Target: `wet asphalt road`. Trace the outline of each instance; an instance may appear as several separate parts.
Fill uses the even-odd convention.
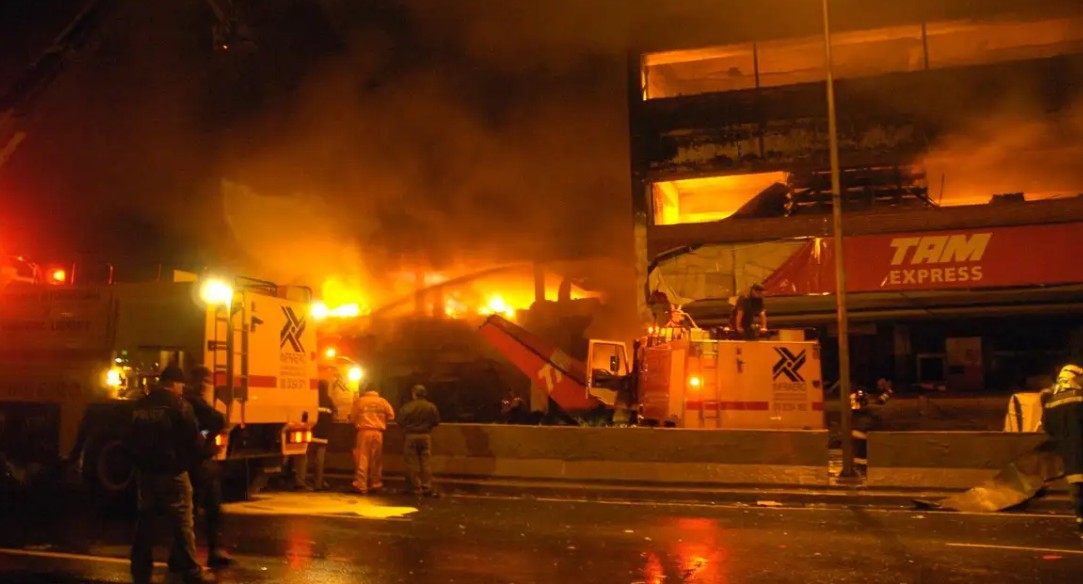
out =
[[[768,508],[743,506],[581,501],[475,496],[456,496],[424,501],[398,496],[360,498],[349,495],[270,494],[258,501],[230,506],[226,539],[239,565],[217,575],[221,582],[344,583],[625,583],[802,583],[1079,582],[1083,569],[1083,550],[1070,517],[1045,515],[970,515],[843,507]],[[83,505],[49,506],[50,512],[35,511],[32,503],[12,505],[9,499],[0,522],[0,581],[34,583],[122,582],[127,580],[126,546],[131,527],[128,519],[80,511]]]

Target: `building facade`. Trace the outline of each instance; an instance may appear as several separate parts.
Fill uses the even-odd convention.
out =
[[[1083,353],[1083,265],[1076,250],[1083,250],[1083,124],[1083,6],[1076,2],[930,1],[907,4],[834,0],[832,4],[832,64],[835,80],[854,378],[861,385],[885,376],[899,384],[924,382],[954,390],[1008,389]],[[632,182],[642,310],[647,315],[650,302],[682,305],[703,327],[727,322],[733,299],[755,281],[767,285],[770,321],[775,325],[818,327],[824,339],[825,365],[835,364],[834,275],[823,36],[817,1],[801,11],[766,10],[751,23],[734,12],[669,11],[636,31],[629,61]]]

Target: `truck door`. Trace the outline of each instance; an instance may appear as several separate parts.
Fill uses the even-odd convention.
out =
[[[587,381],[588,393],[610,407],[617,403],[619,393],[630,371],[625,344],[620,342],[599,340],[590,340],[588,354]]]

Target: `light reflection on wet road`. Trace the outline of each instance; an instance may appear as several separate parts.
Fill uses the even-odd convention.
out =
[[[512,583],[700,583],[704,584],[854,582],[1074,582],[1083,571],[1083,547],[1073,533],[1072,520],[1057,516],[988,516],[905,512],[854,508],[768,508],[698,505],[664,505],[474,497],[454,497],[433,501],[395,497],[360,499],[344,495],[320,496],[276,495],[253,504],[232,508],[226,540],[240,565],[219,574],[222,582],[430,583],[445,582]],[[97,518],[67,511],[36,519],[24,510],[0,518],[0,580],[16,582],[123,582],[127,576],[126,555],[130,524],[122,518]]]

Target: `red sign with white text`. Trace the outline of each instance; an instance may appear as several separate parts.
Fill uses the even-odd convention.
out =
[[[897,291],[1007,287],[1077,283],[1083,282],[1083,222],[1045,225],[845,237],[847,291],[854,292]],[[815,239],[806,243],[764,282],[768,294],[779,295],[823,294],[835,292],[835,278],[833,242],[827,239]]]

